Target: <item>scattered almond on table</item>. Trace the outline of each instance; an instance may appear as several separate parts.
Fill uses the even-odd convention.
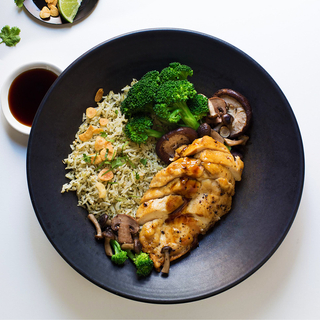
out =
[[[59,11],[57,5],[57,0],[45,0],[47,4],[47,6],[44,6],[40,12],[40,18],[45,19],[49,18],[51,16],[55,17],[59,16]]]

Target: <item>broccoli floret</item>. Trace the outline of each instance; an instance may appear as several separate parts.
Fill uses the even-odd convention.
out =
[[[198,122],[191,112],[187,104],[188,100],[193,98],[197,93],[192,83],[187,80],[170,80],[162,84],[161,84],[157,92],[155,99],[154,111],[157,116],[169,122],[178,124],[180,120],[187,126],[192,128],[196,130],[199,126]]]
[[[151,272],[153,268],[153,262],[147,253],[141,252],[138,254],[133,254],[133,252],[129,250],[128,249],[127,253],[129,257],[134,263],[137,269],[137,275],[143,277],[144,277],[148,276]]]
[[[189,66],[181,64],[178,62],[171,62],[168,67],[164,68],[160,73],[160,79],[161,83],[163,83],[169,80],[186,80],[188,76],[192,76],[193,75],[193,71]]]
[[[198,94],[195,96],[187,102],[189,108],[192,113],[198,122],[200,120],[207,115],[209,111],[208,104],[208,98],[205,96],[201,94]]]
[[[149,116],[145,115],[137,115],[137,116],[130,118],[125,127],[124,131],[127,137],[132,141],[139,144],[144,143],[146,143],[147,140],[150,136],[158,138],[162,137],[164,133],[151,129],[153,125],[153,121],[152,120]]]
[[[127,251],[122,250],[119,243],[115,240],[111,239],[110,242],[110,244],[114,252],[114,253],[111,257],[112,262],[113,262],[118,265],[122,265],[127,259],[128,258]]]
[[[154,71],[150,71],[145,74],[141,79],[132,86],[128,92],[127,96],[121,104],[121,112],[127,116],[130,116],[137,113],[142,112],[152,112],[152,108],[156,92],[159,86],[160,82],[159,72],[155,70]]]

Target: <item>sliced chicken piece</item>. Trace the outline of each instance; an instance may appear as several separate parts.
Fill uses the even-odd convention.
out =
[[[143,197],[137,213],[137,218],[142,227],[139,236],[143,251],[149,253],[155,267],[159,271],[164,262],[165,254],[162,249],[170,246],[170,261],[177,259],[192,249],[196,245],[199,234],[204,234],[225,214],[230,211],[235,188],[235,181],[240,181],[244,163],[238,157],[234,158],[226,147],[210,137],[204,137],[196,140],[189,146],[183,146],[176,150],[177,159],[168,166],[157,173],[150,184],[150,188]]]
[[[240,181],[244,165],[243,164],[242,160],[238,157],[237,156],[235,160],[233,156],[233,155],[217,151],[206,149],[194,155],[195,158],[201,160],[201,162],[213,163],[221,165],[226,167],[231,173],[236,181]]]
[[[222,152],[229,154],[230,154],[230,152],[228,148],[222,143],[208,136],[204,136],[204,137],[194,140],[190,145],[186,146],[182,146],[175,151],[175,156],[172,160],[177,160],[178,158],[189,157],[194,155],[206,149]]]
[[[197,238],[200,232],[200,229],[197,222],[194,218],[184,215],[183,215],[167,222],[161,219],[157,219],[149,222],[143,225],[139,238],[144,251],[149,253],[152,260],[153,260],[155,269],[159,271],[164,262],[164,255],[161,251],[163,247],[168,246],[172,249],[170,253],[170,262],[177,259],[192,249],[197,243]]]
[[[230,183],[227,179],[223,178],[217,178],[216,181],[221,189],[222,193],[227,193],[229,195],[233,196],[235,192],[235,183]]]
[[[174,162],[173,162],[165,168],[161,170],[155,175],[150,184],[150,188],[166,186],[168,183],[176,178],[182,177],[184,176],[192,178],[198,178],[203,175],[204,169],[202,165],[200,160],[188,158],[181,158]]]
[[[169,195],[162,198],[149,200],[140,205],[136,213],[136,218],[139,224],[142,225],[148,221],[156,219],[162,219],[166,220],[170,214],[182,206],[185,202],[182,196],[176,195]]]
[[[224,165],[217,164],[213,162],[204,162],[200,164],[205,168],[206,172],[207,170],[210,174],[210,178],[212,179],[223,178],[227,179],[230,183],[234,183],[235,182],[234,178],[229,169],[223,166]]]
[[[186,177],[178,178],[174,179],[165,186],[157,188],[152,188],[148,189],[142,198],[141,203],[147,202],[152,199],[162,198],[171,194],[174,195],[180,195],[186,198],[192,198],[203,192],[209,193],[216,192],[220,194],[221,192],[226,193],[233,195],[234,191],[234,179],[230,173],[231,179],[231,183],[227,178],[217,178],[213,179],[210,175],[204,175],[198,180],[190,179]],[[221,166],[219,166],[226,170],[228,170]]]
[[[142,198],[141,203],[148,201],[152,199],[161,198],[168,195],[172,194],[181,195],[187,197],[191,197],[195,194],[199,192],[199,189],[201,185],[199,181],[185,177],[180,177],[182,178],[177,178],[173,180],[166,185],[162,187],[156,188],[152,188],[148,189]]]
[[[218,196],[220,196],[225,193],[229,193],[222,189],[221,186],[221,182],[216,179],[217,180],[210,179],[206,179],[201,181],[200,182],[200,186],[198,194],[212,194]]]
[[[234,195],[235,185],[235,180],[229,169],[221,165],[213,163],[207,162],[203,162],[202,164],[207,172],[210,174],[210,179],[212,179],[216,180],[223,192],[226,192],[232,194],[230,195]],[[203,177],[206,175],[204,173]]]

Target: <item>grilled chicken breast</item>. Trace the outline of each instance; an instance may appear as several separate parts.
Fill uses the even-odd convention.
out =
[[[221,143],[208,136],[196,140],[191,144],[178,148],[172,163],[155,175],[142,199],[136,215],[137,220],[142,227],[139,236],[143,251],[149,253],[156,269],[160,271],[165,259],[162,248],[170,246],[170,262],[182,256],[192,249],[197,243],[197,239],[200,234],[205,234],[222,216],[230,211],[235,188],[235,181],[240,181],[243,169],[243,163],[239,157],[234,158],[226,147]]]

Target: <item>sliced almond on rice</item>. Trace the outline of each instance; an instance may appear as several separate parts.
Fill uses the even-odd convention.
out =
[[[99,155],[101,154],[92,154],[88,155],[91,157],[91,164],[96,164],[94,165],[100,164],[103,160],[103,158]]]
[[[99,122],[101,126],[106,126],[108,124],[109,120],[106,118],[100,118]]]
[[[106,168],[104,169],[99,173],[98,178],[102,181],[110,181],[113,177],[114,176],[112,171],[108,171],[111,169],[106,169]]]
[[[91,119],[97,114],[97,110],[95,108],[91,107],[90,107],[86,109],[86,114],[87,118]]]
[[[97,134],[103,132],[103,129],[99,128],[94,128],[91,124],[88,129],[84,133],[79,135],[79,139],[84,142],[88,141],[92,138],[94,134]]]
[[[103,137],[99,136],[96,137],[96,138],[94,147],[96,151],[100,151],[102,149],[106,147],[108,141],[106,141]]]
[[[100,182],[96,182],[96,187],[98,190],[99,194],[99,198],[105,198],[107,192],[104,184]]]
[[[100,156],[101,154],[102,159],[106,159],[110,160],[115,156],[114,153],[114,149],[111,143],[109,141],[104,148],[100,151]],[[108,149],[108,154],[106,158],[106,153]]]

